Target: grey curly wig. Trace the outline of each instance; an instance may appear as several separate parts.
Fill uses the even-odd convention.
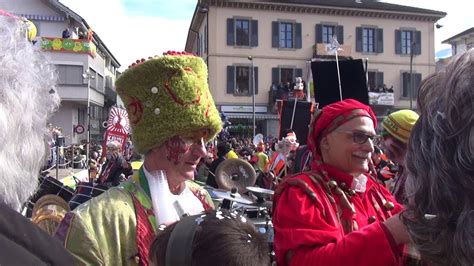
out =
[[[18,19],[0,15],[0,132],[1,136],[0,153],[0,201],[18,211],[24,202],[32,195],[38,184],[38,176],[46,151],[45,137],[47,133],[47,121],[58,106],[60,100],[58,95],[55,91],[56,75],[53,67],[39,50],[28,41],[25,34],[25,24]]]
[[[406,189],[409,205],[403,215],[405,224],[415,245],[420,252],[423,259],[431,265],[474,265],[474,129],[474,50],[472,49],[452,62],[445,71],[429,77],[429,81],[425,82],[420,91],[421,108],[422,112],[418,121],[411,133],[406,160],[406,164],[409,174],[406,185]]]

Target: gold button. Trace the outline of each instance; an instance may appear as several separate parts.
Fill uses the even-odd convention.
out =
[[[376,221],[376,217],[372,215],[373,216],[370,216],[368,220],[369,224],[370,224]]]
[[[391,211],[389,210],[393,210],[395,206],[393,202],[389,201],[387,201],[384,205],[385,209]]]

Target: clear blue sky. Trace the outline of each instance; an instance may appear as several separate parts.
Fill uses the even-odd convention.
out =
[[[157,0],[153,1],[149,0],[121,0],[124,7],[128,14],[132,16],[146,16],[150,17],[159,16],[167,19],[178,20],[185,19],[189,19],[193,14],[196,4],[196,0]]]

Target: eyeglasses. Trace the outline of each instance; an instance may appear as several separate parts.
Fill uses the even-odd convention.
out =
[[[339,132],[348,134],[352,135],[353,142],[357,144],[362,144],[366,143],[369,138],[372,142],[372,143],[377,142],[379,141],[380,137],[381,136],[368,134],[362,132],[354,131],[336,130],[336,132]]]

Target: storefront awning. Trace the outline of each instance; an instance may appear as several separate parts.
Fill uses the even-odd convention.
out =
[[[227,118],[233,118],[252,119],[253,117],[253,113],[226,113]],[[268,114],[256,113],[255,116],[256,119],[270,119],[279,120],[279,116],[276,114]]]

